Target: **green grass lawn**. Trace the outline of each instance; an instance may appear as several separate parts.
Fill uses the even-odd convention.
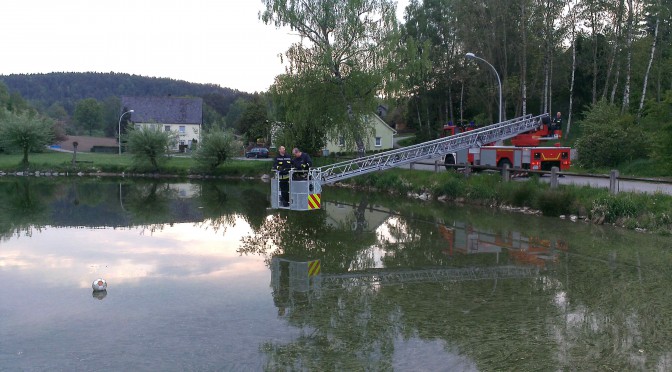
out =
[[[77,154],[75,163],[73,166],[73,153],[46,151],[42,153],[29,153],[29,165],[27,169],[32,171],[85,172],[152,172],[150,168],[146,165],[136,163],[130,154],[107,154],[82,152]],[[201,168],[191,157],[176,156],[165,158],[158,173],[179,175],[200,174],[207,173],[215,175],[256,176],[263,173],[268,173],[271,167],[271,162],[231,159],[213,171]],[[0,170],[8,172],[27,170],[21,163],[22,154],[0,154]]]
[[[42,153],[31,153],[28,158],[29,162],[28,170],[45,170],[69,171],[78,169],[82,170],[89,169],[93,167],[114,168],[123,168],[131,165],[131,157],[127,155],[102,154],[90,153],[78,153],[76,159],[77,163],[73,166],[73,154],[69,153],[52,151],[46,151]],[[0,169],[7,171],[23,170],[24,168],[21,162],[22,158],[22,154],[0,154]]]

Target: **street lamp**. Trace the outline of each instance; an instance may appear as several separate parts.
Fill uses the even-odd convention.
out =
[[[497,78],[499,90],[499,121],[501,124],[502,120],[502,88],[501,81],[499,75],[493,65],[492,66],[489,62],[484,59],[477,56],[473,53],[466,53],[466,57],[470,59],[477,59],[484,62],[485,63],[493,70]]]
[[[119,119],[118,130],[118,147],[119,155],[121,155],[121,121],[124,115],[129,114],[127,113],[132,113],[135,111],[133,110],[132,109],[123,113],[122,113]]]

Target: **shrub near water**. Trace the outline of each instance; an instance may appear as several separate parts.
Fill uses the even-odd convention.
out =
[[[456,173],[448,173],[448,176],[441,180],[434,183],[431,190],[432,194],[437,195],[443,195],[454,198],[459,197],[463,197],[466,193],[466,188],[464,180],[459,178]]]
[[[539,182],[538,177],[535,177],[525,182],[515,182],[503,183],[501,190],[502,194],[502,198],[506,203],[516,207],[534,207],[535,203],[534,202],[538,197],[539,192],[544,188]]]
[[[498,197],[499,195],[498,190],[501,183],[501,177],[497,174],[484,174],[470,178],[466,188],[466,198],[473,200],[480,200],[486,203],[489,203],[495,201],[500,201]]]
[[[537,199],[537,208],[546,216],[556,217],[562,215],[571,213],[574,199],[570,192],[563,190],[554,190],[548,189],[538,194]]]
[[[591,216],[594,218],[604,218],[604,222],[613,223],[620,219],[630,219],[640,214],[643,204],[638,203],[633,195],[627,194],[621,194],[619,195],[609,195],[598,198],[593,201],[591,212]]]
[[[400,177],[396,172],[381,172],[367,175],[366,177],[360,177],[353,179],[354,185],[370,187],[383,191],[386,191],[393,194],[403,195],[411,191],[411,185],[404,177]]]

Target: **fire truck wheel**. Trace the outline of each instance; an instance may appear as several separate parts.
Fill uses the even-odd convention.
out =
[[[511,162],[507,159],[501,159],[498,164],[498,168],[502,169],[501,170],[500,172],[503,172],[505,165],[508,165],[509,169],[513,166],[512,165]]]
[[[454,170],[455,170],[455,168],[451,166],[456,164],[454,155],[450,154],[448,155],[446,155],[444,162],[444,167],[445,167],[447,171]]]

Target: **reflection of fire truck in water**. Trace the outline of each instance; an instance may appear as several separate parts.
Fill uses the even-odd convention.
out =
[[[448,256],[478,254],[497,254],[499,260],[499,253],[505,252],[516,263],[536,266],[541,268],[545,267],[547,262],[558,262],[558,250],[564,251],[568,249],[566,242],[560,240],[554,241],[525,236],[518,232],[509,232],[505,234],[499,234],[479,231],[468,225],[456,221],[453,226],[439,225],[439,232],[449,245],[442,252]]]
[[[445,155],[443,160],[447,169],[452,169],[451,165],[477,165],[503,168],[506,164],[510,167],[526,169],[551,171],[552,167],[557,167],[561,170],[569,170],[571,163],[571,147],[561,147],[558,142],[555,146],[539,147],[542,142],[553,140],[559,140],[562,136],[561,128],[556,128],[550,121],[549,117],[545,116],[537,129],[517,135],[511,139],[512,146],[497,146],[491,144],[463,150]],[[475,129],[473,124],[462,127],[449,124],[443,127],[441,136],[445,137]]]

